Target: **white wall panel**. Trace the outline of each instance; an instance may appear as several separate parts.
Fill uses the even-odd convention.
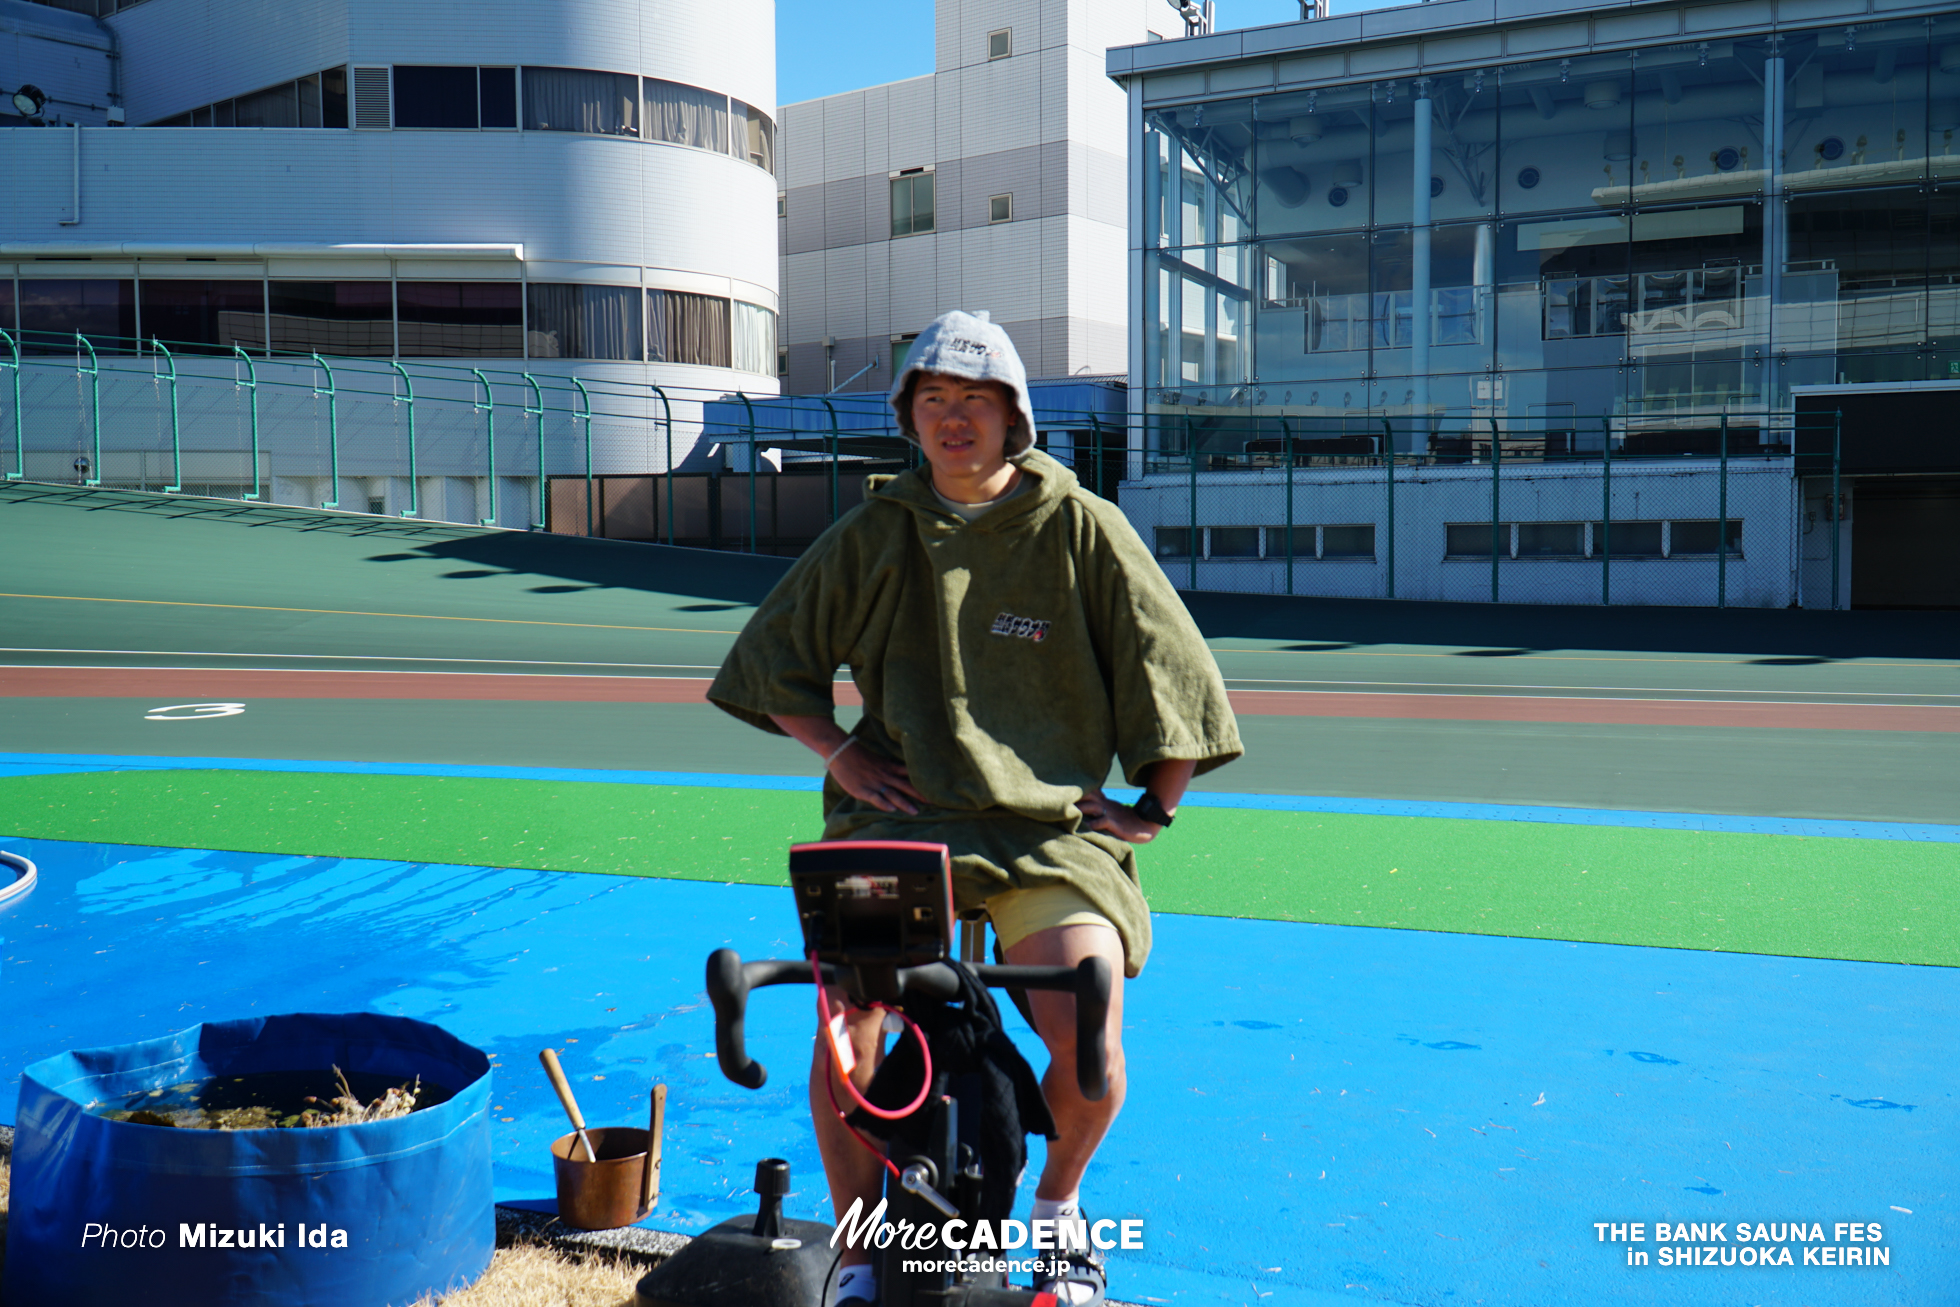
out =
[[[863,175],[865,171],[864,126],[865,95],[862,91],[826,98],[825,104],[822,139],[823,152],[821,178],[825,183]]]
[[[1040,61],[1035,58],[1018,58],[966,69],[957,74],[960,91],[957,112],[959,139],[958,157],[1036,144],[1042,127],[1040,96]]]
[[[939,294],[935,237],[912,237],[890,242],[884,247],[888,253],[889,279],[890,330],[905,332],[919,329],[934,317]]]
[[[786,259],[784,319],[787,328],[795,334],[784,334],[784,342],[807,342],[816,340],[823,336],[826,256],[822,251],[791,255]]]
[[[889,170],[913,165],[896,161],[906,159],[922,162],[937,162],[934,122],[935,91],[932,77],[921,77],[894,84],[888,90],[886,137],[889,151],[882,168]],[[874,158],[868,155],[867,161],[873,171],[878,171]]]
[[[827,251],[825,257],[826,293],[824,299],[827,334],[838,337],[865,335],[865,269],[868,246],[858,245]]]

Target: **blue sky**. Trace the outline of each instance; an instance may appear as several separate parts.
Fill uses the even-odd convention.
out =
[[[933,3],[929,0],[860,0],[847,7],[820,0],[777,0],[778,103],[791,103],[928,73],[933,67]],[[1221,30],[1297,20],[1299,0],[1216,0],[1217,26]],[[1367,6],[1347,0],[1334,6],[1338,12]],[[1164,14],[1167,29],[1178,21],[1166,3]]]

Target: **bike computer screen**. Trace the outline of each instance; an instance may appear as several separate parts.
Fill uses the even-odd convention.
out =
[[[807,954],[814,951],[821,961],[836,964],[913,966],[945,959],[950,955],[953,916],[949,855],[945,845],[898,841],[834,841],[793,846],[790,858],[790,873]]]

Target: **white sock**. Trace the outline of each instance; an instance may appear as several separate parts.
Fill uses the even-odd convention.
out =
[[[1063,1199],[1044,1199],[1037,1196],[1033,1202],[1031,1221],[1057,1221],[1055,1241],[1057,1247],[1087,1250],[1088,1244],[1086,1226],[1082,1223],[1079,1193]]]
[[[868,1303],[877,1301],[877,1278],[874,1266],[870,1264],[857,1264],[840,1269],[834,1302],[841,1303],[850,1299],[857,1299]]]

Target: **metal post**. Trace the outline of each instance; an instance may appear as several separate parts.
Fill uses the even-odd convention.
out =
[[[838,448],[840,437],[835,409],[827,397],[823,401],[829,414],[830,426],[828,441],[828,525],[835,524],[838,514]]]
[[[324,393],[328,397],[330,460],[330,487],[331,499],[321,504],[322,509],[335,509],[339,507],[337,421],[337,392],[332,369],[316,351],[311,354],[312,361],[325,372],[327,379],[327,388],[323,393],[316,385],[313,392],[316,397]]]
[[[1189,590],[1196,591],[1198,550],[1200,541],[1197,520],[1196,492],[1197,486],[1197,454],[1194,430],[1188,414],[1184,420],[1189,468],[1188,509]]]
[[[1289,419],[1282,413],[1280,417],[1282,432],[1282,445],[1285,473],[1285,532],[1284,536],[1286,555],[1286,593],[1291,596],[1294,592],[1294,560],[1295,544],[1294,521],[1294,470],[1293,447]]]
[[[534,409],[526,405],[524,412],[535,417],[536,423],[538,520],[529,523],[530,529],[541,530],[546,527],[546,487],[544,459],[544,406],[541,389],[533,376],[527,372],[521,375],[529,386],[536,405]]]
[[[1395,564],[1396,517],[1395,512],[1395,452],[1393,446],[1392,424],[1385,416],[1382,420],[1385,429],[1384,444],[1386,460],[1387,520],[1386,560],[1387,566],[1387,578],[1386,597],[1392,599],[1396,597],[1395,588],[1396,571]]]
[[[667,511],[668,543],[671,547],[675,542],[674,529],[673,436],[671,406],[662,388],[656,384],[649,383],[649,387],[661,401],[663,407],[666,447],[665,477],[667,493]],[[588,440],[590,419],[588,415]]]
[[[489,494],[489,517],[479,520],[480,525],[495,526],[498,518],[498,492],[495,459],[494,406],[494,393],[487,378],[480,369],[469,369],[484,388],[485,402],[478,404],[472,396],[473,409],[486,412],[486,466]]]
[[[419,517],[419,486],[417,452],[417,435],[415,421],[415,397],[409,375],[399,361],[390,362],[400,376],[404,387],[407,411],[408,461],[408,475],[410,494],[410,507],[398,515],[405,517]]]
[[[92,343],[78,331],[75,335],[78,346],[77,370],[78,378],[84,374],[80,361],[80,350],[86,350],[90,360],[85,374],[90,377],[91,391],[92,459],[91,468],[92,476],[84,479],[84,485],[95,486],[102,483],[101,416],[99,377],[99,360]]]
[[[1612,435],[1609,420],[1601,416],[1603,460],[1602,469],[1602,537],[1599,547],[1602,566],[1601,573],[1601,606],[1610,606],[1610,535],[1612,511],[1611,506],[1611,441]]]
[[[1491,603],[1499,602],[1499,535],[1501,528],[1500,498],[1501,448],[1495,417],[1489,419],[1492,430],[1491,461],[1491,530],[1492,552],[1491,577]]]
[[[584,426],[584,455],[586,494],[586,533],[588,537],[595,534],[594,510],[593,457],[591,434],[592,413],[589,393],[579,377],[571,377],[571,381],[583,403],[583,410],[574,414],[576,420],[582,421]]]
[[[1727,413],[1720,415],[1719,442],[1719,473],[1717,550],[1718,582],[1717,608],[1726,608],[1726,525],[1728,441]]]
[[[153,348],[160,353],[170,368],[167,377],[170,387],[170,412],[173,459],[173,484],[163,487],[164,493],[177,493],[182,491],[182,458],[179,413],[177,398],[177,372],[172,353],[153,335],[152,342]]]
[[[1832,484],[1830,510],[1832,524],[1831,547],[1831,610],[1835,611],[1839,608],[1842,505],[1840,481],[1842,411],[1835,412],[1833,449]]]
[[[260,437],[255,368],[250,357],[235,343],[234,354],[245,363],[247,380],[234,384],[247,390],[250,422],[252,490],[241,497],[249,502],[260,499]]]
[[[744,403],[747,416],[749,458],[748,481],[748,517],[749,553],[757,553],[756,497],[757,467],[759,460],[759,452],[752,405],[745,393],[738,391],[736,396]]]
[[[21,409],[20,354],[18,342],[11,333],[0,329],[0,336],[5,339],[11,354],[11,379],[15,453],[15,470],[4,475],[6,480],[16,480],[24,478],[24,441]]]

